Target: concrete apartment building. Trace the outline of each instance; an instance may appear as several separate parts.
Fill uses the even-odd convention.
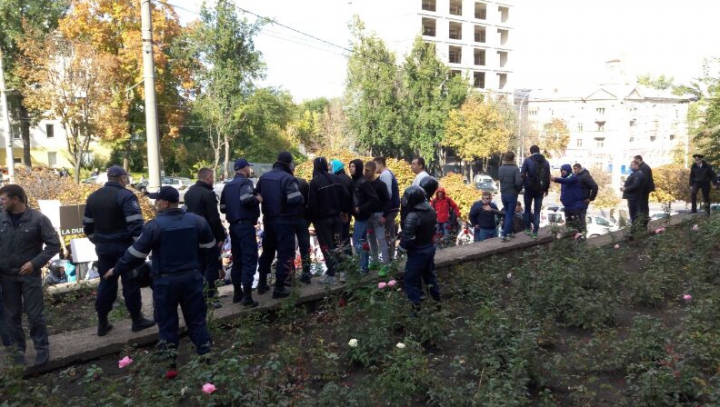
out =
[[[534,90],[515,93],[515,100],[519,107],[521,120],[527,121],[528,127],[542,134],[549,123],[556,118],[564,121],[570,133],[570,142],[563,158],[552,160],[556,164],[579,162],[589,168],[599,166],[612,173],[614,182],[618,183],[623,175],[629,173],[629,163],[634,155],[642,155],[652,168],[686,159],[689,138],[687,125],[688,97],[674,96],[670,90],[659,90],[636,84],[628,84],[619,68],[619,61],[610,61],[608,65],[609,77],[605,82],[593,88],[570,90]]]
[[[410,50],[417,36],[421,34],[424,41],[435,44],[439,59],[446,63],[453,73],[465,75],[473,84],[478,89],[512,96],[512,52],[514,1],[466,0],[357,0],[352,3],[353,12],[359,16],[369,30],[375,32],[396,55],[399,63]]]

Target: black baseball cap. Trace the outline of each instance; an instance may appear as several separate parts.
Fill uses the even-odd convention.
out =
[[[148,194],[148,197],[152,199],[158,199],[166,201],[172,203],[179,203],[179,193],[174,187],[170,186],[162,186],[158,192]]]

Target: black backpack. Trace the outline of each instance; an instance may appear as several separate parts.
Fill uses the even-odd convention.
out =
[[[535,160],[536,166],[534,173],[531,177],[529,186],[530,185],[533,190],[539,192],[543,192],[549,189],[548,180],[548,175],[546,166],[544,165],[546,161],[542,156],[536,155],[538,156],[532,156],[532,159]]]

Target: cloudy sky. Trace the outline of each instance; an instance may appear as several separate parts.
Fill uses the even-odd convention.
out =
[[[720,57],[720,25],[715,21],[720,12],[720,2],[709,0],[687,0],[681,1],[651,0],[516,0],[513,12],[515,17],[513,56],[515,60],[514,84],[515,88],[542,88],[594,84],[602,74],[605,60],[622,59],[630,76],[649,73],[655,76],[662,74],[673,76],[679,84],[701,75],[703,58]],[[270,24],[256,40],[256,45],[263,53],[268,69],[265,85],[276,86],[289,90],[297,101],[323,96],[330,97],[341,96],[344,86],[347,52],[340,47],[347,47],[349,39],[347,24],[353,12],[353,4],[364,0],[236,0],[237,6],[260,15],[273,18],[280,23],[317,38],[312,38],[280,26]],[[198,18],[202,0],[167,0],[188,11],[178,10],[184,22]]]

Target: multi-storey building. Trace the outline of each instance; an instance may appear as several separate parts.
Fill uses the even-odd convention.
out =
[[[529,128],[543,136],[553,119],[562,119],[570,132],[570,140],[564,156],[555,160],[557,164],[578,162],[587,167],[600,166],[613,174],[615,183],[619,182],[621,176],[629,173],[629,163],[634,155],[639,155],[654,168],[686,157],[689,139],[687,126],[688,98],[675,95],[669,90],[659,90],[635,84],[607,83],[584,91],[580,90],[563,91],[559,90],[534,90],[515,94],[515,100],[519,107],[521,121],[527,121]]]
[[[401,57],[409,52],[416,37],[421,34],[423,40],[435,44],[439,59],[446,63],[453,73],[461,74],[469,78],[477,89],[503,93],[512,94],[512,72],[513,1],[467,0],[361,0],[352,5],[369,30],[376,32],[389,48]]]

